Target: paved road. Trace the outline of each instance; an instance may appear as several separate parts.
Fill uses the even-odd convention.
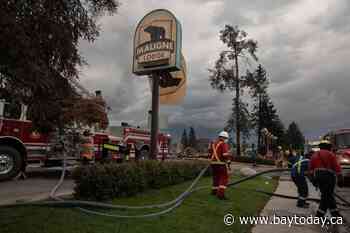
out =
[[[295,200],[284,199],[277,197],[272,197],[261,213],[262,216],[272,216],[275,214],[278,216],[291,216],[295,215],[302,216],[308,216],[312,215],[314,216],[318,208],[318,204],[311,201],[311,205],[309,209],[304,209],[296,208],[295,204]],[[256,225],[253,229],[252,233],[267,233],[271,232],[288,233],[296,233],[300,232],[307,233],[331,233],[324,228],[323,229],[317,225],[294,225],[290,227],[289,226],[280,224],[276,225],[270,225]],[[297,195],[297,191],[294,184],[287,175],[282,175],[280,179],[279,185],[275,193],[277,193],[295,196]],[[337,193],[350,202],[350,187],[338,189]],[[332,233],[349,233],[350,228],[343,226],[339,226],[331,230]],[[310,197],[315,198],[320,198],[320,193],[316,190],[315,190],[311,184],[309,184]],[[342,213],[346,221],[350,223],[350,211],[345,209]],[[337,229],[339,231],[334,231]]]
[[[347,231],[342,231],[345,233],[350,231],[350,208],[342,207],[338,206],[338,208],[342,209],[341,213],[345,219],[345,220],[348,224]],[[347,188],[337,188],[337,194],[341,196],[343,198],[349,202],[350,202],[350,187],[345,187]]]
[[[47,199],[51,190],[56,184],[60,177],[61,172],[61,168],[52,168],[48,169],[28,167],[28,178],[24,180],[0,182],[0,204],[6,204],[25,201],[38,200]],[[57,193],[57,195],[68,195],[72,194],[74,186],[74,182],[68,176],[64,182],[60,189]]]
[[[293,217],[294,215],[301,216],[307,216],[314,215],[317,208],[317,203],[310,203],[311,205],[309,209],[297,208],[296,205],[296,200],[289,199],[285,199],[278,197],[272,197],[260,214],[262,216],[269,216],[271,220],[274,216]],[[273,232],[280,233],[319,233],[321,228],[317,225],[311,225],[303,224],[305,225],[290,224],[292,225],[278,223],[280,224],[258,224],[252,229],[252,233],[269,233]],[[291,180],[289,174],[285,174],[280,177],[279,185],[276,190],[276,193],[280,194],[293,196],[297,196],[297,192],[295,184]],[[314,188],[310,186],[310,197],[314,198],[318,198],[318,193]]]

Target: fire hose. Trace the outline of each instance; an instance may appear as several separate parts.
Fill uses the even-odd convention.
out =
[[[210,187],[204,186],[193,189],[205,173],[209,167],[209,165],[204,168],[186,190],[173,200],[165,203],[151,205],[139,206],[117,205],[97,202],[85,201],[78,201],[64,200],[56,196],[55,194],[62,184],[64,180],[66,172],[66,158],[64,152],[63,167],[60,179],[50,193],[50,198],[55,201],[41,201],[21,203],[9,204],[0,206],[2,208],[26,206],[37,206],[42,207],[46,206],[53,207],[74,207],[85,213],[103,216],[105,217],[124,218],[146,218],[159,216],[170,212],[179,207],[188,196],[197,191],[209,188]],[[133,210],[161,208],[170,207],[166,209],[158,212],[140,215],[119,215],[106,213],[93,210],[86,209],[87,207],[94,208],[117,209],[135,209]],[[234,182],[229,183],[227,187],[232,187],[265,174],[274,173],[279,173],[289,171],[291,169],[270,169],[238,180]],[[272,193],[260,190],[249,190],[267,195],[291,199],[298,199],[298,197],[291,196],[280,194]],[[350,207],[350,203],[343,199],[337,198],[344,202],[338,204],[349,207]],[[318,202],[321,200],[310,197],[308,200]]]

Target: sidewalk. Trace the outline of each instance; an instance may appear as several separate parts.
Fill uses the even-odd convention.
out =
[[[57,183],[58,179],[31,178],[26,180],[12,181],[2,182],[0,186],[0,205],[9,204],[19,202],[35,201],[48,199],[50,193],[52,189]],[[67,196],[72,195],[74,186],[74,180],[66,179],[57,193],[57,196]]]
[[[289,199],[285,199],[278,197],[272,197],[263,210],[260,215],[263,216],[295,216],[293,215],[302,216],[306,216],[306,217],[311,215],[315,216],[316,211],[318,207],[318,204],[314,202],[310,202],[310,209],[296,208],[296,200]],[[279,224],[277,225],[257,225],[252,229],[252,233],[268,233],[272,232],[279,233],[320,233],[320,225],[295,225],[295,224],[290,227],[287,225]],[[276,193],[281,194],[293,196],[297,196],[297,190],[294,184],[290,179],[288,175],[282,175],[280,179],[279,184],[276,190]],[[310,198],[319,198],[319,195],[312,185],[309,185]]]

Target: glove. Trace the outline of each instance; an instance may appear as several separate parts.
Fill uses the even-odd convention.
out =
[[[344,188],[344,178],[342,174],[340,174],[339,176],[338,174],[337,181],[338,187],[342,188],[343,186]]]

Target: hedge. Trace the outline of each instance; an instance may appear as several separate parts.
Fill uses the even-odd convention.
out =
[[[234,157],[233,161],[235,162],[250,163],[254,163],[255,161],[255,159],[254,158],[241,156],[242,157]],[[258,158],[256,158],[256,162],[257,164],[270,165],[275,165],[275,161],[273,160]]]
[[[132,196],[147,189],[158,189],[164,187],[181,183],[195,178],[208,163],[204,161],[143,161],[136,163],[130,163],[118,164],[114,163],[106,164],[99,164],[80,166],[74,170],[72,176],[76,184],[75,189],[75,197],[79,199],[90,200],[98,200],[103,201],[110,200],[117,197]],[[210,175],[210,168],[206,174],[206,176]]]

